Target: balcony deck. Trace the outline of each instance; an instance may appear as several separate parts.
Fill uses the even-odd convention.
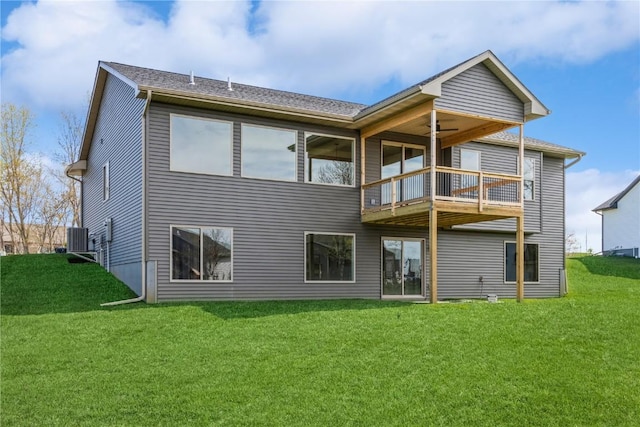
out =
[[[437,212],[437,225],[442,227],[523,216],[521,192],[521,180],[520,176],[456,169],[445,167],[435,167],[435,186],[431,185],[431,166],[419,170],[367,183],[362,186],[362,223],[425,227],[429,226],[429,214],[432,209]],[[436,196],[431,196],[432,191]]]

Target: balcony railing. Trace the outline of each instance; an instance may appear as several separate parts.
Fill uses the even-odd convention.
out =
[[[397,207],[426,202],[444,201],[468,204],[477,204],[480,213],[487,206],[522,207],[522,199],[520,193],[520,186],[521,180],[519,176],[478,171],[471,171],[438,166],[435,171],[435,196],[431,195],[431,166],[426,168],[371,182],[362,185],[362,214],[384,210],[390,210],[395,211]]]

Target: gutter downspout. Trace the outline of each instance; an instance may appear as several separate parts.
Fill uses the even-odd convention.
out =
[[[567,163],[564,167],[565,170],[576,164],[581,160],[584,155],[585,154],[579,154],[577,158],[572,161],[568,164]]]
[[[147,258],[146,227],[147,226],[146,217],[147,204],[146,199],[146,163],[148,132],[148,113],[152,92],[151,90],[147,90],[147,96],[142,115],[143,126],[142,127],[143,134],[142,139],[142,160],[141,164],[142,168],[142,205],[141,226],[142,240],[141,244],[142,250],[141,291],[141,295],[135,298],[105,303],[100,304],[102,307],[119,305],[138,302],[145,301],[147,288],[146,277],[146,262]]]

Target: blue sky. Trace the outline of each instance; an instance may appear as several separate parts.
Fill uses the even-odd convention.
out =
[[[72,110],[83,117],[99,59],[198,75],[334,98],[370,104],[490,48],[552,112],[550,116],[525,125],[527,135],[587,152],[587,157],[567,171],[567,230],[589,239],[589,247],[599,250],[599,217],[589,210],[621,190],[640,172],[640,2],[378,2],[136,1],[97,0],[79,2],[50,0],[25,2],[2,1],[2,101],[25,105],[35,113],[38,127],[33,136],[33,149],[49,157],[56,146],[59,112]]]

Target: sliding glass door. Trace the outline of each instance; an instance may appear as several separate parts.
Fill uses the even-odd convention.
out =
[[[423,270],[424,248],[424,240],[420,239],[392,238],[382,238],[382,296],[418,296],[423,295]]]
[[[382,163],[381,178],[383,179],[418,170],[425,167],[426,147],[417,145],[406,144],[391,142],[383,142],[382,147]],[[415,176],[396,181],[396,201],[400,202],[423,197],[424,195],[424,180],[422,176]],[[382,185],[382,204],[389,204],[392,200],[392,189],[390,184]]]

